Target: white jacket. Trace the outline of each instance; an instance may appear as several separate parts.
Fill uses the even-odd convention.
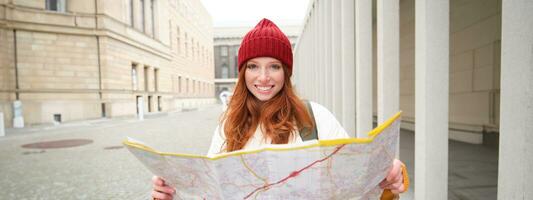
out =
[[[317,128],[317,133],[320,140],[347,138],[349,137],[344,129],[329,110],[323,106],[319,104],[314,102],[310,102],[314,117]],[[213,135],[210,148],[207,154],[208,156],[212,156],[216,154],[222,153],[225,151],[220,151],[225,148],[225,136],[223,128],[219,128],[222,126],[218,125]],[[271,144],[271,139],[263,137],[263,134],[259,125],[253,136],[249,140],[243,149],[255,149],[260,148],[264,145]],[[299,133],[295,133],[292,138],[289,138],[289,144],[295,144],[303,142],[301,137]]]

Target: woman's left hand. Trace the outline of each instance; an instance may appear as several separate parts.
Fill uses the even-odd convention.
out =
[[[393,165],[387,176],[379,185],[382,189],[387,189],[391,190],[392,193],[397,194],[404,192],[406,189],[404,185],[404,183],[402,171],[402,167],[403,163],[399,160],[394,158]]]

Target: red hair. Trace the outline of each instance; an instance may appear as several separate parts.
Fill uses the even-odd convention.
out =
[[[295,94],[292,85],[287,67],[283,64],[284,76],[284,86],[278,93],[268,101],[262,102],[255,97],[247,88],[244,75],[246,71],[246,67],[242,67],[240,71],[237,83],[227,109],[221,120],[226,139],[226,146],[225,151],[229,152],[242,149],[253,135],[260,124],[265,137],[271,139],[273,144],[284,144],[288,143],[290,137],[298,131],[302,131],[303,129],[312,130],[314,124],[305,105]]]

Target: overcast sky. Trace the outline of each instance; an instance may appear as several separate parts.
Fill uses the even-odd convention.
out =
[[[201,0],[203,4],[212,16],[214,27],[241,26],[254,26],[263,18],[268,18],[278,25],[301,25],[304,19],[306,13],[309,0]]]

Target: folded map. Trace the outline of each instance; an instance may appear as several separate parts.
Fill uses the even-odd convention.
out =
[[[394,116],[370,132],[368,138],[351,138],[331,140],[318,140],[309,141],[296,145],[267,145],[260,149],[244,150],[210,156],[163,152],[158,151],[139,141],[129,138],[123,143],[153,174],[164,178],[167,184],[176,188],[175,199],[318,199],[378,199],[382,192],[378,185],[386,176],[397,153],[399,137],[401,111]]]

